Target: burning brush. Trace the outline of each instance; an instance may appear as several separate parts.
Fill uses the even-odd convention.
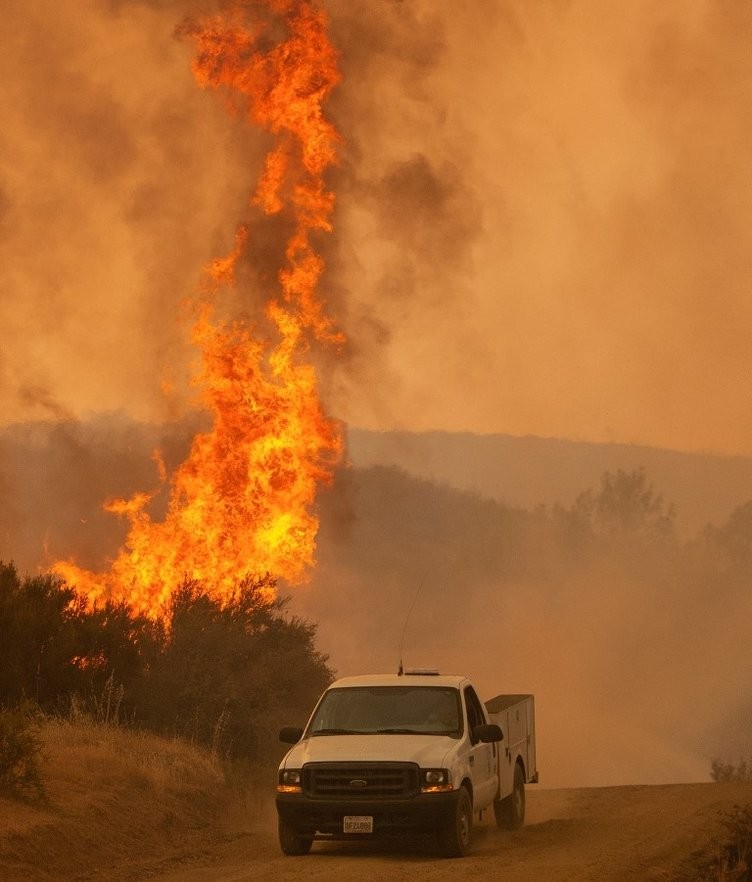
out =
[[[325,263],[312,242],[312,234],[330,232],[335,195],[325,187],[325,172],[335,162],[339,136],[323,114],[323,104],[340,79],[336,53],[328,38],[325,14],[314,0],[235,0],[215,16],[187,22],[183,30],[197,46],[192,70],[199,85],[220,91],[250,122],[275,136],[252,201],[266,215],[284,214],[291,221],[292,233],[284,246],[284,264],[278,276],[278,289],[265,305],[265,317],[272,329],[271,339],[258,339],[249,320],[222,320],[218,315],[223,294],[235,289],[237,264],[245,252],[249,232],[239,229],[233,251],[205,267],[203,283],[191,304],[192,339],[201,354],[201,369],[194,381],[212,421],[210,430],[194,437],[188,456],[169,479],[160,465],[161,481],[169,483],[169,502],[165,518],[159,523],[146,512],[153,492],[107,503],[105,508],[129,518],[129,533],[109,572],[92,573],[67,560],[55,563],[54,570],[94,604],[108,599],[127,602],[133,609],[157,618],[183,578],[198,579],[209,593],[220,599],[229,597],[243,576],[265,574],[298,582],[313,562],[318,521],[311,511],[318,487],[329,480],[342,451],[341,428],[322,411],[317,373],[307,357],[312,345],[335,349],[344,342],[317,291]]]

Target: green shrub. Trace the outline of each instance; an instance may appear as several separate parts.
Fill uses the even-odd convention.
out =
[[[259,762],[279,754],[278,732],[281,725],[304,722],[315,701],[333,677],[325,656],[316,649],[314,624],[285,612],[286,600],[275,598],[276,583],[270,575],[240,579],[231,597],[220,600],[212,597],[199,582],[187,580],[175,590],[163,621],[156,622],[135,613],[124,603],[106,603],[91,610],[70,586],[51,576],[20,579],[13,564],[0,564],[0,707],[16,707],[31,697],[42,712],[84,716],[103,724],[132,724],[159,733],[179,736],[210,747],[217,756]],[[33,728],[23,727],[17,718],[4,737],[4,766],[0,786],[34,781]]]
[[[168,613],[165,644],[161,652],[152,659],[138,706],[137,722],[153,731],[179,736],[211,748],[215,755],[227,759],[265,762],[279,753],[278,731],[282,724],[303,723],[320,694],[333,678],[325,657],[315,649],[315,626],[297,617],[285,615],[285,599],[275,598],[267,589],[275,587],[270,577],[241,579],[232,598],[219,601],[209,596],[198,582],[187,581],[173,594]]]
[[[0,790],[9,793],[35,793],[40,796],[44,794],[39,766],[39,762],[42,744],[39,728],[39,716],[36,707],[29,702],[25,702],[16,709],[0,710]]]

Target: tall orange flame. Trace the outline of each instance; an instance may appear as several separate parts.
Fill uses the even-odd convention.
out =
[[[234,288],[237,263],[246,250],[247,230],[240,228],[233,251],[207,266],[201,291],[193,303],[192,339],[201,352],[202,368],[195,381],[213,421],[211,430],[194,438],[189,455],[170,480],[170,500],[164,521],[156,523],[145,509],[155,494],[143,493],[104,506],[130,519],[127,540],[107,573],[94,574],[69,561],[56,562],[54,570],[94,603],[109,598],[126,601],[136,610],[158,617],[184,577],[198,579],[217,598],[229,597],[243,576],[266,574],[296,582],[313,562],[318,521],[311,512],[318,485],[328,481],[341,452],[340,426],[326,416],[320,403],[316,371],[305,357],[312,342],[337,348],[344,339],[326,312],[317,288],[325,264],[311,242],[312,231],[330,232],[335,196],[325,187],[324,174],[335,161],[339,136],[323,114],[322,105],[339,80],[336,54],[327,36],[325,15],[314,0],[234,0],[220,15],[192,22],[185,29],[198,47],[192,70],[200,86],[223,90],[252,122],[275,135],[275,143],[266,160],[253,201],[267,215],[286,211],[293,220],[293,231],[284,249],[285,264],[279,275],[280,295],[269,300],[265,309],[277,342],[255,340],[250,322],[219,320],[216,306],[223,290]],[[267,48],[282,24],[285,37]],[[163,463],[157,458],[162,482],[167,480]]]

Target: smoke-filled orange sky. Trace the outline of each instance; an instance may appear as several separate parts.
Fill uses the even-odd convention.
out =
[[[473,0],[327,0],[344,79],[328,109],[344,138],[340,168],[332,177],[339,204],[322,292],[351,342],[349,354],[326,376],[328,409],[339,419],[368,428],[447,429],[633,442],[680,449],[752,454],[752,409],[748,400],[752,363],[752,177],[752,5],[742,0],[630,0],[622,5],[593,0]],[[4,422],[122,410],[138,418],[161,421],[183,413],[193,352],[176,317],[209,258],[230,250],[237,222],[254,220],[248,204],[268,141],[227,115],[216,97],[197,88],[190,69],[193,46],[175,33],[195,4],[180,0],[28,0],[6,4],[0,24],[0,82],[4,111],[0,142],[0,386]],[[258,278],[252,290],[263,286],[264,240],[257,237]]]

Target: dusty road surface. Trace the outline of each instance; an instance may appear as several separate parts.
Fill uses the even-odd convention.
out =
[[[230,823],[215,848],[173,867],[158,878],[163,882],[248,882],[262,880],[298,882],[363,882],[391,882],[395,880],[453,880],[502,879],[506,882],[533,882],[633,880],[637,882],[672,879],[693,853],[709,846],[722,829],[721,816],[735,805],[752,802],[752,784],[708,784],[632,786],[570,790],[545,790],[529,787],[526,826],[518,832],[498,832],[490,816],[475,824],[472,853],[464,859],[440,859],[430,840],[393,844],[315,842],[310,855],[302,857],[282,857],[277,844],[274,808],[270,802],[260,806],[254,823]]]

